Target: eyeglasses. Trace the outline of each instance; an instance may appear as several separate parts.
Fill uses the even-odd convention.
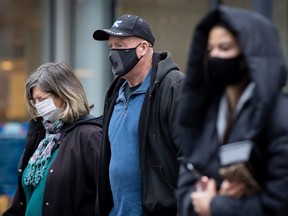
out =
[[[47,93],[47,94],[41,97],[39,97],[35,99],[31,99],[29,100],[31,104],[31,105],[35,107],[36,104],[40,102],[45,100],[46,99],[50,97],[47,97],[51,95],[51,93]]]

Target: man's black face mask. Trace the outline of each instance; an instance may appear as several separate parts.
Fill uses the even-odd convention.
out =
[[[112,70],[113,74],[119,76],[123,76],[125,75],[132,70],[139,61],[142,58],[138,58],[136,51],[137,47],[142,43],[139,43],[136,47],[127,49],[112,49],[110,50],[109,59],[112,65]]]

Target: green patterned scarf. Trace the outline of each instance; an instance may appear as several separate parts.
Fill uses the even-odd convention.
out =
[[[60,130],[63,125],[61,118],[53,123],[50,123],[46,121],[43,121],[43,124],[46,130],[46,134],[44,139],[40,142],[36,150],[30,159],[28,163],[27,169],[24,178],[24,184],[27,185],[31,185],[35,187],[37,186],[40,181],[43,177],[49,161],[51,157],[52,151],[55,145],[59,139],[61,135],[61,134]]]

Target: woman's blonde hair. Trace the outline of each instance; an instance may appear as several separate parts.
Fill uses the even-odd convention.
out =
[[[88,104],[87,98],[82,85],[80,81],[73,72],[69,64],[63,62],[58,63],[46,63],[42,65],[34,72],[31,75],[26,82],[25,98],[29,113],[30,113],[32,118],[38,117],[38,113],[34,106],[30,102],[30,100],[33,100],[32,89],[37,86],[42,90],[55,96],[63,100],[63,107],[64,111],[62,112],[61,117],[64,122],[72,122],[78,119],[81,115],[85,115],[90,112],[90,108]]]

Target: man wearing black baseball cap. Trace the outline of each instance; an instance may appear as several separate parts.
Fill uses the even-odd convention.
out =
[[[153,48],[155,41],[150,25],[141,17],[129,14],[125,14],[117,19],[110,29],[96,30],[93,35],[95,40],[108,40],[110,51],[109,57],[112,67],[112,71],[116,77],[106,94],[103,123],[103,144],[101,151],[98,185],[97,214],[101,215],[120,215],[131,216],[140,215],[175,216],[177,212],[177,203],[174,194],[177,183],[179,166],[178,159],[179,155],[179,148],[175,144],[172,137],[173,131],[173,122],[176,112],[176,102],[184,79],[184,75],[173,61],[171,54],[167,52],[154,52]]]
[[[142,18],[138,16],[127,14],[125,14],[117,19],[114,23],[112,27],[109,29],[96,30],[93,35],[94,39],[97,40],[108,40],[110,35],[115,36],[121,37],[130,36],[136,36],[146,40],[152,44],[153,45],[155,41],[155,39],[152,33],[151,28],[147,21]]]

